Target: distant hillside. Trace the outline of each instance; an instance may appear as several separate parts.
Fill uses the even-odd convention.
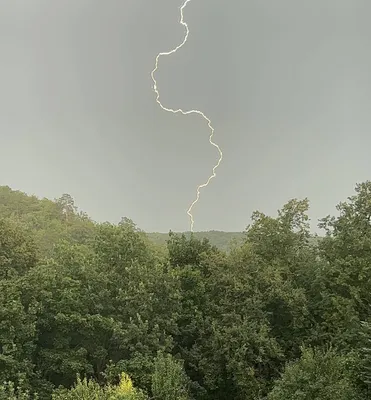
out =
[[[95,230],[95,223],[85,213],[78,211],[71,196],[67,194],[62,195],[61,198],[53,200],[45,199],[41,199],[35,196],[30,196],[23,192],[14,190],[7,186],[0,186],[0,218],[15,218],[33,230],[40,249],[43,254],[49,254],[57,240],[63,239],[72,242],[86,243],[93,238]],[[211,232],[195,232],[194,235],[198,238],[208,238],[211,244],[217,246],[219,249],[226,250],[229,246],[232,240],[241,241],[243,234],[238,232],[209,231]],[[157,245],[165,245],[168,238],[168,233],[147,233],[148,238]],[[189,231],[186,235],[190,235]]]
[[[45,198],[41,199],[35,196],[30,196],[20,191],[14,190],[7,186],[0,186],[0,218],[11,218],[17,220],[22,224],[26,226],[33,231],[33,235],[42,254],[47,255],[51,252],[55,244],[60,240],[65,240],[71,243],[78,243],[83,244],[87,243],[94,237],[95,225],[93,221],[84,213],[78,211],[71,196],[67,194],[62,195],[60,198],[53,201]]]
[[[212,231],[206,231],[194,232],[194,236],[199,239],[206,238],[210,241],[211,244],[222,250],[227,250],[229,247],[232,241],[239,243],[243,240],[243,232],[232,232],[216,231]],[[166,244],[166,241],[169,237],[167,233],[147,233],[147,235],[154,243],[162,245]],[[190,236],[190,232],[185,232],[185,234],[188,238]],[[176,232],[177,234],[181,234],[181,232]]]
[[[7,186],[0,186],[0,218],[15,218],[33,230],[39,247],[43,254],[49,254],[57,240],[63,239],[73,243],[88,243],[94,237],[95,231],[95,222],[87,215],[77,209],[71,196],[67,194],[63,194],[59,199],[52,200],[46,199],[40,199],[35,196],[30,196],[20,191],[13,190]],[[232,232],[216,231],[208,231],[194,232],[194,236],[199,239],[206,238],[214,245],[221,250],[228,250],[232,242],[239,243],[243,240],[244,234],[241,232]],[[167,233],[146,233],[149,240],[158,245],[164,246],[169,237]],[[185,232],[185,236],[189,237],[190,232]]]

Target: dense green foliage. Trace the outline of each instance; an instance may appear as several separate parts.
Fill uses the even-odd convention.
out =
[[[203,232],[194,232],[192,235],[195,239],[200,239],[198,240],[207,239],[210,243],[210,244],[215,246],[219,249],[227,252],[232,244],[240,244],[243,242],[244,234],[241,232],[235,232],[213,231],[205,231]],[[150,240],[159,245],[166,245],[168,238],[168,234],[164,233],[146,233]],[[191,238],[191,232],[183,233],[187,239]],[[176,234],[182,234],[181,232]]]
[[[77,209],[71,196],[65,195],[54,201],[29,196],[6,187],[0,187],[0,400],[72,400],[76,399],[119,400],[265,400],[364,400],[370,398],[371,372],[371,181],[356,185],[355,194],[338,205],[339,216],[324,218],[320,223],[326,234],[321,241],[314,240],[308,227],[308,200],[289,200],[274,218],[254,211],[251,224],[227,251],[227,241],[208,240],[195,234],[181,235],[170,232],[165,245],[152,240],[126,217],[119,224],[97,223]]]

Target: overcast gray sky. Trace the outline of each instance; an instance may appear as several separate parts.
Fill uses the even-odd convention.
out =
[[[155,102],[150,76],[156,54],[173,48],[183,39],[184,31],[179,22],[179,8],[182,2],[177,0],[0,0],[0,184],[43,197],[55,198],[66,192],[74,197],[78,206],[97,220],[117,221],[126,215],[147,231],[187,230],[190,225],[185,211],[194,198],[196,186],[207,178],[219,154],[208,143],[208,129],[201,117],[174,115],[162,111]],[[191,31],[188,43],[175,55],[161,59],[157,78],[162,101],[166,106],[202,109],[213,121],[216,140],[224,152],[224,160],[210,186],[202,192],[200,201],[194,209],[195,230],[243,231],[255,209],[272,214],[292,197],[309,197],[311,205],[310,215],[314,220],[334,211],[335,204],[352,194],[355,183],[370,179],[371,77],[370,23],[371,1],[365,0],[191,0],[184,13]]]

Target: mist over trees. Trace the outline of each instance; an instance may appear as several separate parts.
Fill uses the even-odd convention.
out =
[[[354,194],[337,205],[338,215],[325,217],[319,222],[324,234],[319,238],[311,234],[308,221],[309,200],[290,199],[273,218],[257,211],[253,213],[251,225],[228,247],[228,234],[211,233],[214,243],[195,235],[169,233],[166,244],[142,231],[127,217],[117,224],[95,222],[77,208],[72,197],[66,194],[54,201],[34,197],[0,186],[0,400],[72,400],[76,399],[129,400],[363,400],[371,397],[371,180],[356,185]]]

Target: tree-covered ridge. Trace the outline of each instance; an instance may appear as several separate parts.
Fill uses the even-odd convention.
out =
[[[96,223],[75,208],[72,197],[66,195],[56,201],[40,200],[6,188],[0,190],[0,377],[0,400],[66,400],[73,399],[150,400],[227,400],[364,400],[370,398],[371,372],[371,181],[356,185],[355,194],[339,204],[337,216],[327,216],[320,223],[326,235],[320,242],[311,240],[308,219],[309,200],[289,200],[274,218],[256,211],[239,244],[233,245],[227,253],[206,239],[170,233],[165,247],[155,244],[128,218],[118,224]]]
[[[78,211],[71,196],[67,194],[62,195],[60,198],[53,201],[45,198],[41,200],[35,196],[30,196],[20,191],[13,190],[6,186],[0,186],[0,218],[14,217],[31,227],[38,237],[36,237],[43,251],[49,252],[55,241],[63,237],[67,240],[82,242],[81,240],[88,241],[93,235],[94,222],[84,213]],[[195,232],[194,235],[197,239],[207,238],[211,244],[216,246],[222,250],[228,250],[232,242],[235,243],[242,243],[244,233],[242,232],[205,231],[207,232]],[[146,233],[150,240],[156,244],[165,246],[168,239],[168,233]],[[190,232],[186,232],[186,237],[190,238]]]
[[[226,251],[230,249],[231,244],[241,244],[243,240],[244,236],[244,232],[235,232],[213,231],[201,231],[192,233],[193,237],[197,239],[201,240],[205,238],[213,245],[220,249]],[[168,238],[168,234],[166,233],[151,232],[146,235],[155,243],[161,245],[166,245]],[[184,235],[189,239],[191,235],[191,232],[185,232]],[[176,234],[182,235],[184,232],[176,232]]]
[[[10,218],[19,222],[32,231],[34,239],[43,254],[50,254],[56,242],[62,239],[66,240],[71,243],[87,244],[94,236],[94,222],[84,213],[78,211],[71,196],[66,193],[54,201],[45,198],[41,200],[35,196],[29,196],[22,192],[13,190],[7,186],[0,186],[0,218]]]
[[[75,241],[88,240],[93,236],[94,221],[89,218],[85,213],[78,211],[73,199],[71,195],[65,194],[53,201],[48,199],[40,199],[35,196],[29,196],[22,192],[13,190],[6,186],[0,186],[0,218],[16,217],[30,226],[36,233],[40,247],[44,252],[49,252],[52,247],[54,242],[63,236],[67,240]],[[229,232],[212,230],[206,231],[194,232],[192,235],[196,238],[201,240],[205,238],[213,245],[224,251],[228,251],[232,245],[241,244],[244,238],[244,232]],[[166,247],[169,233],[149,232],[145,233],[154,244]],[[65,209],[70,210],[71,215],[70,219],[66,218]],[[186,237],[190,238],[191,232],[184,232]],[[176,232],[178,234],[182,236],[183,232]]]

